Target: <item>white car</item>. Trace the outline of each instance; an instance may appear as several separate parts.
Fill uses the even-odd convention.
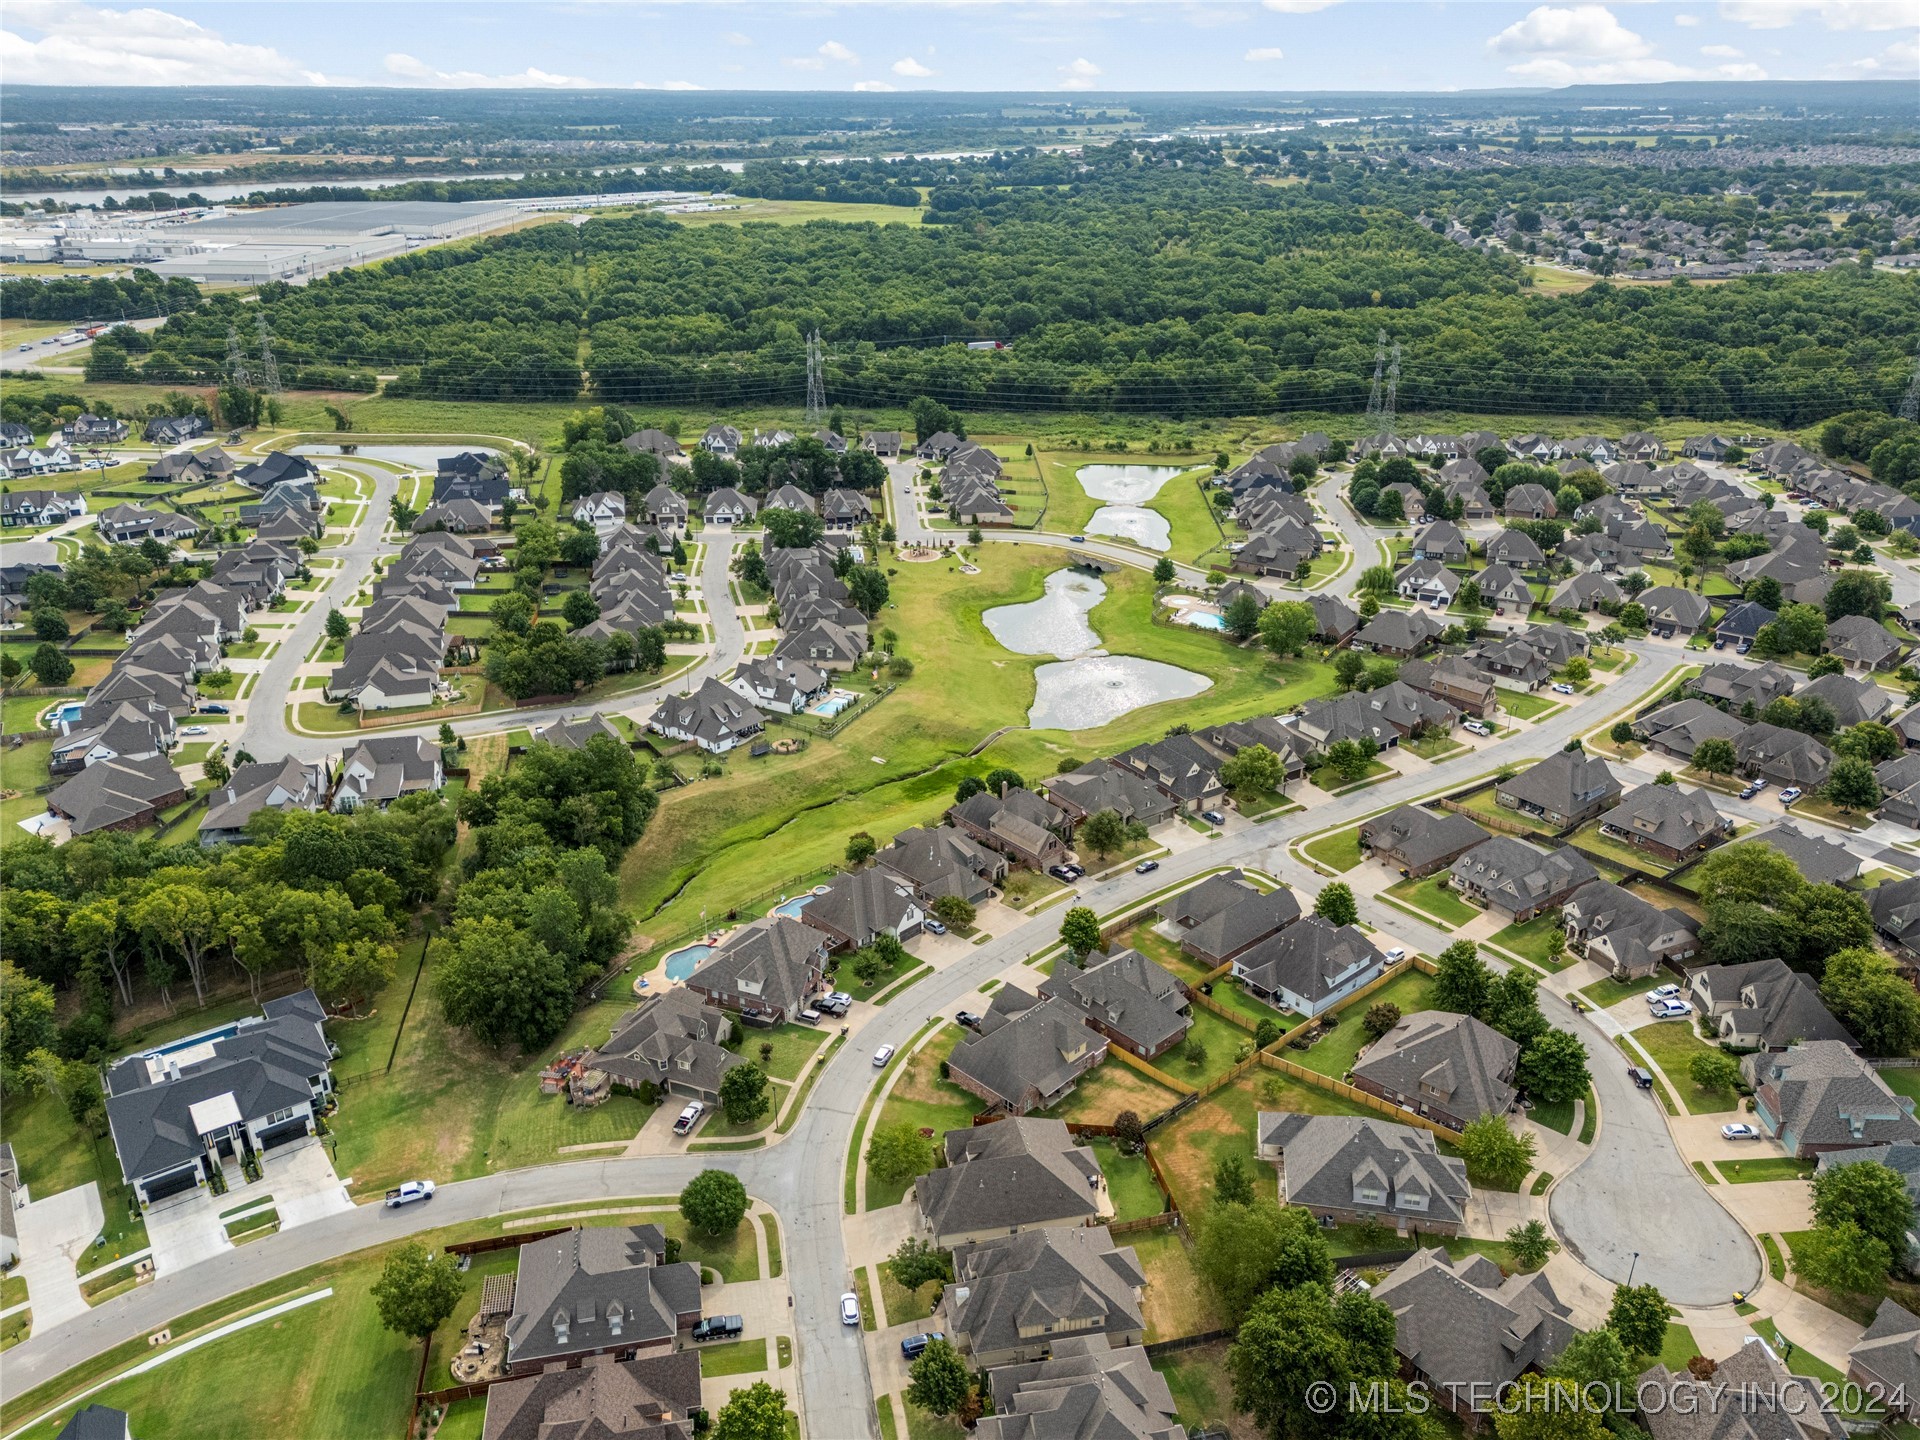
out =
[[[209,727],[197,725],[191,725],[182,728],[180,734],[184,736],[201,736],[209,733]]]
[[[1463,722],[1463,728],[1470,733],[1481,736],[1489,735],[1492,731],[1483,721],[1476,719],[1469,719]]]
[[[1553,692],[1562,695],[1573,695],[1575,692],[1573,685],[1566,683],[1555,683],[1552,687]]]
[[[1405,958],[1407,951],[1402,947],[1395,947],[1385,952],[1385,959],[1388,964],[1396,963]]]
[[[1729,1140],[1760,1139],[1760,1133],[1756,1127],[1748,1124],[1740,1123],[1730,1123],[1723,1126],[1721,1132],[1724,1138]]]
[[[1649,1003],[1676,997],[1680,995],[1680,988],[1677,984],[1669,983],[1659,986],[1648,993]]]
[[[1653,1018],[1657,1020],[1680,1019],[1691,1015],[1691,1007],[1683,1000],[1665,1000],[1650,1004],[1650,1011]]]
[[[874,1054],[873,1063],[875,1067],[884,1067],[895,1053],[896,1047],[890,1044],[881,1046]]]
[[[1780,794],[1779,798],[1782,805],[1791,805],[1801,797],[1803,792],[1799,786],[1785,788]]]
[[[840,1313],[843,1324],[857,1326],[861,1323],[860,1305],[857,1295],[850,1291],[842,1294],[840,1301]]]

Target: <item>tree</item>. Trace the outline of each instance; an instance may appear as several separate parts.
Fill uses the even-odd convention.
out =
[[[1377,1039],[1385,1035],[1398,1024],[1402,1013],[1398,1005],[1390,1001],[1377,1001],[1369,1006],[1362,1019],[1362,1027],[1371,1038]]]
[[[966,776],[956,786],[954,804],[962,804],[974,796],[985,792],[986,786],[980,778],[973,776]]]
[[[1716,736],[1701,740],[1692,754],[1691,761],[1694,768],[1710,775],[1730,775],[1737,766],[1737,756],[1731,739]]]
[[[784,1440],[788,1433],[785,1392],[761,1380],[744,1389],[731,1389],[727,1403],[718,1411],[711,1434],[714,1440]]]
[[[70,679],[74,672],[73,662],[51,643],[41,642],[31,654],[28,661],[28,668],[43,686],[52,687],[63,685]]]
[[[535,612],[534,602],[525,594],[518,591],[511,591],[502,594],[492,601],[488,608],[489,619],[496,630],[512,636],[525,636],[531,631]]]
[[[1659,1355],[1664,1345],[1670,1318],[1670,1307],[1658,1288],[1649,1282],[1632,1288],[1623,1283],[1616,1286],[1606,1325],[1630,1354],[1651,1357]]]
[[[1230,1325],[1248,1313],[1263,1292],[1278,1284],[1331,1283],[1334,1267],[1325,1241],[1309,1213],[1297,1208],[1280,1209],[1269,1197],[1257,1196],[1247,1204],[1209,1204],[1196,1224],[1194,1268],[1219,1302],[1224,1316]]]
[[[973,1378],[966,1364],[946,1339],[931,1340],[910,1366],[910,1383],[906,1391],[906,1399],[920,1408],[936,1415],[949,1415],[959,1410],[973,1389]]]
[[[63,612],[51,606],[43,606],[33,611],[31,616],[33,633],[39,640],[58,643],[69,638],[71,631]]]
[[[719,1088],[720,1105],[727,1120],[732,1125],[745,1125],[764,1116],[771,1109],[766,1074],[757,1066],[749,1063],[731,1066],[723,1076]]]
[[[1327,764],[1341,781],[1356,782],[1366,777],[1377,747],[1371,739],[1358,740],[1343,737],[1328,748]]]
[[[1127,829],[1124,819],[1111,808],[1097,811],[1087,817],[1079,832],[1079,840],[1096,855],[1103,858],[1126,845]]]
[[[1172,583],[1176,577],[1175,567],[1171,559],[1163,556],[1156,563],[1152,572],[1152,576],[1156,584],[1165,586]]]
[[[1630,1396],[1637,1378],[1633,1358],[1614,1332],[1604,1326],[1573,1336],[1549,1372],[1595,1394]]]
[[[1623,720],[1615,723],[1609,731],[1609,738],[1615,745],[1624,745],[1632,742],[1635,738],[1631,723]]]
[[[1841,572],[1834,580],[1825,600],[1825,618],[1830,622],[1852,615],[1861,615],[1878,623],[1885,617],[1889,588],[1885,576],[1858,570]]]
[[[1611,1434],[1602,1407],[1593,1403],[1572,1381],[1552,1376],[1525,1375],[1515,1382],[1515,1389],[1503,1393],[1493,1408],[1493,1427],[1497,1440],[1604,1440]]]
[[[1852,1222],[1865,1233],[1881,1242],[1893,1256],[1903,1255],[1914,1220],[1914,1207],[1900,1173],[1877,1161],[1861,1161],[1821,1171],[1812,1179],[1813,1211],[1816,1223],[1827,1227]]]
[[[1017,772],[1009,768],[1001,767],[989,771],[984,782],[987,789],[997,794],[1012,790],[1025,788],[1023,777]]]
[[[432,1258],[422,1244],[408,1240],[388,1256],[371,1291],[384,1328],[417,1340],[425,1340],[454,1312],[465,1286],[456,1256],[444,1251]]]
[[[1250,639],[1259,631],[1262,611],[1259,601],[1252,595],[1242,592],[1230,602],[1223,613],[1223,622],[1228,632],[1235,640],[1243,642]]]
[[[915,1291],[930,1283],[949,1280],[954,1276],[950,1254],[917,1238],[909,1237],[889,1259],[888,1264],[894,1279],[904,1290]]]
[[[530,1051],[545,1044],[560,1032],[573,1012],[574,988],[567,962],[510,921],[495,915],[457,920],[439,968],[437,988],[447,1020],[472,1031],[483,1043],[494,1046],[512,1043]]]
[[[803,511],[774,509],[761,512],[761,518],[767,549],[808,549],[818,542],[824,533],[824,526],[819,516]]]
[[[738,1178],[726,1171],[707,1169],[695,1176],[679,1194],[678,1211],[691,1227],[711,1236],[733,1233],[748,1212],[749,1202],[744,1187]]]
[[[1870,761],[1852,756],[1843,756],[1835,760],[1823,791],[1826,799],[1844,812],[1860,809],[1871,809],[1879,805],[1883,795]]]
[[[1510,1228],[1505,1235],[1515,1262],[1523,1272],[1540,1269],[1560,1247],[1541,1220],[1534,1219]]]
[[[1739,1066],[1733,1057],[1719,1050],[1708,1050],[1695,1053],[1689,1062],[1689,1075],[1694,1085],[1704,1090],[1715,1091],[1732,1091],[1740,1080]]]
[[[24,668],[11,652],[0,653],[0,685],[9,685],[16,681],[23,672]]]
[[[4,1064],[6,1074],[0,1077],[10,1082],[12,1072],[17,1071],[34,1051],[51,1048],[56,1042],[55,999],[51,984],[25,974],[11,959],[0,959],[0,1064]]]
[[[1263,795],[1279,789],[1285,778],[1285,768],[1278,756],[1264,744],[1256,743],[1244,747],[1220,766],[1220,776],[1224,785],[1237,793],[1253,796]]]
[[[1868,1054],[1883,1056],[1905,1056],[1920,1047],[1920,993],[1900,975],[1889,957],[1873,948],[1853,947],[1834,953],[1827,960],[1820,987],[1821,997],[1831,1012],[1859,1041]],[[70,918],[68,926],[70,935],[74,924]]]
[[[562,614],[569,628],[576,629],[591,623],[599,617],[600,606],[588,589],[568,591],[562,605]]]
[[[913,1124],[904,1121],[888,1126],[877,1128],[869,1139],[866,1156],[869,1175],[888,1185],[900,1185],[934,1168],[936,1158],[933,1145]]]
[[[1503,1115],[1487,1114],[1468,1123],[1457,1146],[1473,1183],[1499,1189],[1516,1189],[1532,1167],[1537,1143],[1531,1134],[1514,1132]]]
[[[1336,681],[1342,691],[1351,690],[1365,669],[1365,659],[1355,651],[1348,649],[1339,652],[1333,663],[1333,670]]]
[[[207,755],[203,763],[203,777],[216,787],[224,786],[231,777],[231,772],[226,762],[219,753],[215,752]]]
[[[1076,906],[1068,910],[1061,924],[1060,937],[1078,962],[1101,945],[1101,933],[1097,914],[1090,907]]]
[[[976,918],[976,907],[962,896],[954,894],[947,894],[936,897],[931,906],[934,917],[950,928],[963,928],[972,925]]]
[[[336,642],[344,642],[351,633],[351,625],[346,616],[337,608],[330,608],[325,623],[326,634],[329,640]]]
[[[1566,1031],[1548,1029],[1524,1048],[1517,1069],[1518,1082],[1532,1101],[1549,1104],[1567,1103],[1584,1095],[1591,1080],[1585,1047],[1577,1037]]]
[[[1332,881],[1321,888],[1314,905],[1314,913],[1335,926],[1347,926],[1356,924],[1359,919],[1357,905],[1351,889],[1345,882]]]
[[[1250,1204],[1254,1198],[1254,1188],[1243,1161],[1239,1155],[1229,1150],[1222,1153],[1216,1161],[1213,1173],[1213,1204],[1218,1205],[1226,1204],[1241,1205]]]
[[[1247,1413],[1264,1434],[1283,1440],[1409,1440],[1431,1434],[1431,1424],[1398,1377],[1391,1310],[1368,1295],[1352,1294],[1333,1300],[1326,1284],[1317,1283],[1269,1291],[1254,1304],[1239,1327],[1226,1361],[1234,1405]],[[1322,1395],[1333,1399],[1330,1412],[1321,1402]]]
[[[846,863],[851,866],[861,865],[873,857],[877,850],[877,843],[869,832],[861,831],[849,835],[844,852]]]
[[[1824,654],[1815,658],[1808,666],[1808,674],[1810,678],[1817,679],[1834,674],[1844,673],[1844,664],[1839,657],[1831,654]]]
[[[1476,1016],[1485,1011],[1492,982],[1491,972],[1479,957],[1477,944],[1470,941],[1457,941],[1445,948],[1438,958],[1432,994],[1434,1008]]]
[[[1299,601],[1283,601],[1270,604],[1261,611],[1258,627],[1263,642],[1272,653],[1283,657],[1301,654],[1317,627],[1317,620],[1311,607]]]
[[[849,602],[870,618],[875,616],[888,601],[890,592],[889,584],[883,572],[874,566],[856,566],[846,578]]]
[[[1895,1254],[1882,1239],[1870,1234],[1855,1222],[1846,1221],[1831,1225],[1822,1224],[1803,1235],[1793,1249],[1793,1266],[1803,1280],[1817,1287],[1853,1294],[1872,1294],[1883,1288]]]
[[[1205,1065],[1208,1057],[1208,1048],[1203,1038],[1199,1035],[1190,1033],[1180,1050],[1190,1069],[1200,1069]]]

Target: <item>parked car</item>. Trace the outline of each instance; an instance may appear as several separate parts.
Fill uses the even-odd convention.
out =
[[[1678,984],[1668,983],[1657,987],[1648,993],[1649,1002],[1680,996],[1680,988]]]
[[[1758,783],[1754,783],[1748,785],[1739,792],[1739,798],[1744,800],[1753,798],[1759,793],[1760,787]]]
[[[1692,1014],[1690,1005],[1684,1001],[1671,999],[1655,1002],[1649,1006],[1653,1018],[1657,1020],[1680,1019]]]
[[[1463,721],[1463,728],[1473,735],[1486,736],[1492,733],[1490,727],[1483,721],[1476,718],[1471,718]]]
[[[688,1103],[674,1122],[673,1131],[676,1136],[683,1136],[689,1133],[704,1113],[704,1103],[699,1101],[693,1101]]]
[[[811,1026],[819,1024],[823,1017],[821,1010],[809,1007],[797,1012],[796,1019],[800,1022]]]
[[[1751,783],[1751,788],[1757,793],[1767,789],[1770,782],[1764,778],[1756,778]]]
[[[845,1014],[853,1002],[853,997],[849,993],[836,991],[828,994],[816,1002],[817,1008],[823,1011],[837,1016]]]
[[[1802,796],[1801,787],[1791,786],[1782,791],[1779,798],[1783,806],[1790,806]]]
[[[435,1194],[435,1183],[431,1180],[406,1181],[401,1186],[385,1191],[385,1208],[394,1208],[429,1199]]]
[[[182,728],[180,732],[181,736],[201,736],[209,733],[209,727],[200,725],[190,725]]]
[[[1385,952],[1385,960],[1390,964],[1396,963],[1405,958],[1407,953],[1404,947],[1394,947]]]
[[[1553,692],[1562,695],[1572,695],[1576,692],[1571,684],[1563,683],[1555,683],[1552,687]]]
[[[743,1317],[738,1314],[705,1317],[692,1328],[691,1339],[696,1342],[736,1337],[743,1333],[744,1327]]]
[[[954,1017],[956,1022],[963,1027],[971,1029],[978,1027],[982,1017],[977,1013],[967,1010],[960,1010]]]
[[[900,1342],[901,1352],[906,1359],[911,1360],[918,1358],[933,1341],[945,1338],[943,1332],[928,1332],[907,1337]]]
[[[1135,874],[1147,874],[1158,870],[1160,863],[1156,860],[1145,860],[1135,866]]]
[[[1725,1139],[1732,1140],[1757,1139],[1761,1138],[1761,1133],[1755,1126],[1748,1124],[1735,1122],[1723,1125],[1721,1132]]]
[[[230,713],[229,706],[213,703],[198,706],[198,713],[217,715],[226,715]]]
[[[874,1054],[873,1063],[875,1067],[884,1067],[896,1052],[896,1046],[889,1044],[881,1046]]]
[[[1631,1079],[1639,1088],[1651,1090],[1653,1083],[1653,1078],[1650,1072],[1643,1067],[1629,1064],[1627,1068]]]
[[[859,1325],[861,1320],[859,1300],[854,1291],[844,1292],[840,1299],[840,1311],[843,1325]]]
[[[924,928],[928,933],[936,935],[943,935],[947,933],[947,927],[937,919],[929,918],[924,921]]]
[[[1215,810],[1202,811],[1201,818],[1212,825],[1219,826],[1225,826],[1225,814]]]

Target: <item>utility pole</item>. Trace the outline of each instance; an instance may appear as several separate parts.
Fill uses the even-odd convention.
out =
[[[1389,437],[1396,433],[1397,405],[1397,392],[1400,376],[1401,348],[1397,340],[1392,344],[1390,362],[1387,374],[1385,395],[1381,417],[1382,432]]]
[[[1910,422],[1920,421],[1920,349],[1917,348],[1914,374],[1898,410],[1898,418]]]
[[[805,414],[806,421],[811,425],[823,420],[826,408],[824,381],[824,361],[821,337],[817,328],[809,335],[807,342],[807,368]]]
[[[227,343],[228,349],[227,370],[229,382],[237,388],[250,388],[251,377],[235,326],[230,323]]]
[[[1381,414],[1382,402],[1382,383],[1386,363],[1387,341],[1386,333],[1383,328],[1377,331],[1376,356],[1371,388],[1367,404],[1365,433],[1369,435],[1377,433],[1377,423]]]
[[[283,392],[272,347],[272,337],[266,314],[262,312],[258,317],[258,332],[260,351],[261,389],[267,393],[277,395]]]

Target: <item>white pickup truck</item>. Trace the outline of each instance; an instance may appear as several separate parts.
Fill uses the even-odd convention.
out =
[[[435,1192],[435,1184],[432,1180],[409,1181],[399,1187],[387,1190],[385,1196],[385,1207],[392,1208],[431,1198]]]

